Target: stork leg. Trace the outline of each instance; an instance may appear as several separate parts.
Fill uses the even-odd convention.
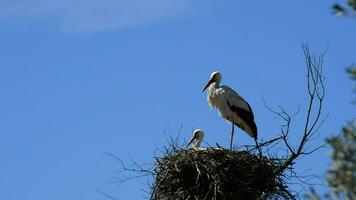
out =
[[[233,145],[233,141],[234,129],[234,123],[232,123],[231,134],[230,146],[230,150],[232,150]]]

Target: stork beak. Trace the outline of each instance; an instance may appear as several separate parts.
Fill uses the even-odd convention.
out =
[[[192,142],[193,144],[193,142],[196,138],[195,134],[190,140],[187,145],[187,148]]]
[[[210,85],[215,81],[212,79],[210,79],[207,83],[203,90],[201,91],[204,92],[209,86]]]

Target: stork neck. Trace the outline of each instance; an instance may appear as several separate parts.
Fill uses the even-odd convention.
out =
[[[200,147],[200,145],[202,141],[202,140],[197,139],[194,143],[193,146],[196,148]]]
[[[213,90],[218,88],[219,86],[219,82],[214,82],[209,86],[208,90]]]

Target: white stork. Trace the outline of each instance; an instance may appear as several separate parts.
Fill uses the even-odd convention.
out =
[[[193,132],[192,137],[189,142],[188,141],[187,147],[191,144],[192,144],[192,148],[195,150],[207,150],[204,148],[200,147],[200,145],[204,137],[204,131],[200,129],[197,129]]]
[[[231,151],[232,147],[234,131],[234,125],[238,126],[248,134],[255,139],[256,145],[258,145],[257,140],[257,129],[256,125],[254,121],[254,115],[250,106],[238,93],[231,88],[224,85],[220,85],[222,78],[222,74],[216,71],[211,74],[210,79],[204,88],[203,92],[207,89],[208,102],[211,108],[218,108],[220,116],[232,123],[231,133],[230,148]]]

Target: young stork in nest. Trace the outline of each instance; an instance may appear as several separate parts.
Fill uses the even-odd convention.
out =
[[[200,129],[197,129],[193,132],[192,137],[189,142],[188,141],[187,147],[190,145],[192,145],[192,148],[195,150],[206,150],[206,148],[202,147],[200,147],[201,142],[203,141],[204,135],[204,131]]]
[[[207,89],[208,102],[211,108],[218,108],[220,116],[232,123],[230,143],[230,150],[232,150],[233,142],[234,129],[234,125],[238,126],[248,134],[255,139],[256,144],[258,147],[257,138],[257,129],[256,125],[254,121],[254,115],[250,106],[238,93],[231,88],[224,85],[220,85],[222,78],[222,74],[216,71],[211,74],[211,78],[207,83],[203,90],[203,92]]]

